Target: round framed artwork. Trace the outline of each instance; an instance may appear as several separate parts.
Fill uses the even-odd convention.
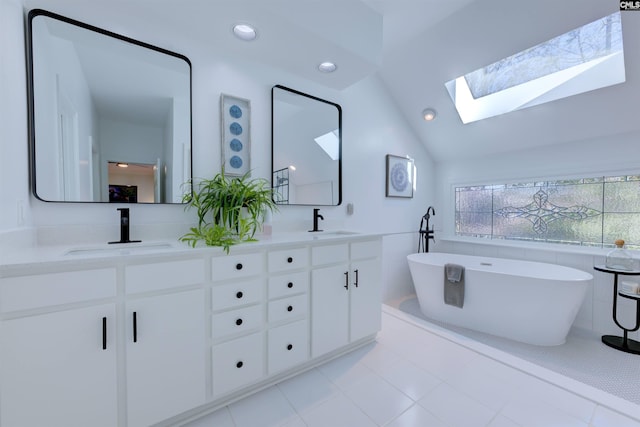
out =
[[[225,175],[230,176],[241,176],[250,171],[250,102],[249,100],[222,94],[220,106],[221,110],[221,121],[222,137],[221,141],[222,159],[222,163]]]
[[[414,185],[415,173],[414,161],[410,158],[388,154],[386,157],[386,197],[399,197],[412,198]]]

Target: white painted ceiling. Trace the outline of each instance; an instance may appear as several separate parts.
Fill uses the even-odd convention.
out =
[[[622,12],[627,80],[622,84],[469,124],[463,125],[444,86],[445,82],[618,10],[618,1],[611,0],[232,0],[24,0],[27,8],[42,8],[177,52],[189,45],[232,58],[237,56],[281,68],[334,89],[344,89],[370,75],[378,74],[412,129],[436,161],[473,157],[508,151],[537,148],[544,149],[555,144],[640,131],[637,103],[640,97],[640,12]],[[236,22],[252,23],[258,29],[259,39],[250,43],[235,39],[230,30]],[[339,70],[332,74],[321,74],[316,69],[317,64],[326,60],[336,61]],[[435,108],[439,114],[434,122],[422,121],[421,112],[425,107]]]

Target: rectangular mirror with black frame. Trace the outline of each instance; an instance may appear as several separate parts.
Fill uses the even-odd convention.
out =
[[[51,202],[123,202],[122,198],[113,194],[115,189],[135,188],[135,198],[128,195],[126,203],[182,203],[185,194],[191,194],[191,187],[187,184],[191,178],[191,62],[184,56],[40,9],[34,9],[28,13],[28,74],[31,168],[31,184],[34,196],[41,200]]]
[[[272,87],[272,184],[275,202],[280,205],[297,205],[336,206],[341,204],[342,170],[342,109],[338,104],[279,85]]]

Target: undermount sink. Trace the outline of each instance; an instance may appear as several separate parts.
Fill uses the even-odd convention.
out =
[[[174,248],[174,244],[167,242],[139,242],[141,243],[103,244],[105,245],[91,246],[71,249],[65,252],[64,256],[87,255],[125,255],[135,253],[149,253]]]
[[[341,230],[339,231],[328,231],[310,232],[311,236],[315,239],[326,238],[332,238],[345,236],[356,235],[360,233],[349,231],[345,231]]]

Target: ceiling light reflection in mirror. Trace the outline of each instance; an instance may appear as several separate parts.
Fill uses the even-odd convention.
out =
[[[463,123],[468,123],[620,83],[625,82],[625,72],[620,11],[598,20],[475,71],[447,82],[445,85]]]

